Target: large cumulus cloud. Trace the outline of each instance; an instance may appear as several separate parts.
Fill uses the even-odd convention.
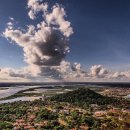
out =
[[[37,0],[28,0],[28,8],[30,9],[29,14],[30,18],[33,19],[37,17],[35,15],[40,11],[43,13],[43,22],[42,20],[40,24],[39,22],[36,27],[32,25],[28,25],[28,29],[24,33],[22,30],[13,28],[13,24],[10,22],[8,23],[8,27],[6,28],[4,33],[3,33],[5,37],[10,39],[16,43],[23,48],[24,52],[25,60],[28,64],[34,64],[42,66],[42,65],[46,66],[51,65],[49,66],[55,65],[59,65],[62,60],[63,60],[65,56],[69,51],[68,41],[68,37],[72,34],[73,34],[73,30],[70,24],[71,23],[66,20],[65,21],[66,14],[65,10],[57,4],[52,7],[52,11],[48,12],[48,5],[46,2],[45,4],[41,3]]]
[[[69,50],[68,44],[66,39],[58,34],[58,32],[50,27],[46,26],[44,22],[40,25],[40,28],[35,28],[38,30],[36,31],[34,26],[29,26],[28,31],[25,33],[24,33],[20,30],[6,28],[5,32],[3,33],[6,38],[9,38],[14,41],[20,46],[23,48],[25,60],[28,64],[33,64],[41,66],[46,66],[59,65],[60,63],[65,57]]]
[[[67,20],[67,15],[64,8],[58,4],[53,5],[55,6],[49,7],[48,3],[41,2],[43,1],[41,0],[28,0],[27,4],[28,10],[28,15],[31,20],[35,20],[38,17],[42,17],[41,21],[35,25],[27,25],[27,28],[22,29],[18,28],[15,27],[15,22],[14,18],[10,17],[10,21],[7,24],[7,26],[4,32],[3,31],[3,36],[12,42],[12,41],[22,48],[23,48],[24,56],[24,61],[29,65],[19,69],[5,68],[1,68],[0,71],[0,80],[2,76],[4,80],[5,79],[19,79],[20,81],[24,79],[29,79],[37,81],[43,81],[43,79],[47,79],[47,81],[52,81],[56,80],[63,81],[61,80],[68,81],[98,81],[99,79],[102,81],[112,80],[119,79],[117,80],[124,79],[129,79],[130,77],[130,72],[113,72],[107,69],[101,65],[94,65],[88,70],[87,71],[83,69],[80,63],[72,63],[68,62],[65,58],[68,53],[70,52],[69,45],[69,39],[70,37],[73,33],[73,27],[72,29],[71,24],[72,23]]]
[[[24,59],[25,61],[31,69],[28,70],[31,70],[35,69],[36,73],[41,75],[45,74],[47,76],[61,77],[59,73],[59,71],[57,71],[57,67],[53,67],[56,66],[60,66],[60,63],[64,60],[67,53],[69,53],[69,43],[68,43],[70,35],[73,34],[73,30],[70,22],[66,20],[67,15],[64,9],[64,8],[57,4],[55,4],[52,8],[52,9],[49,8],[47,3],[41,3],[41,1],[37,0],[28,0],[29,16],[32,20],[36,19],[37,16],[39,12],[43,12],[42,13],[43,20],[35,26],[33,25],[28,25],[26,31],[25,28],[23,32],[23,30],[18,28],[14,28],[14,19],[11,19],[11,21],[7,23],[7,27],[3,33],[4,37],[14,42],[18,45],[23,48],[24,54]]]

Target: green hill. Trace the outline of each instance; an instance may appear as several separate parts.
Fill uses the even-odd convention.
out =
[[[116,102],[117,102],[117,100],[113,98],[109,97],[106,97],[95,92],[89,89],[85,88],[79,88],[79,89],[69,92],[62,94],[61,94],[51,97],[51,100],[53,100],[61,102],[67,102],[76,104],[81,105],[85,105],[85,104],[87,105],[92,104],[105,105],[112,104]]]

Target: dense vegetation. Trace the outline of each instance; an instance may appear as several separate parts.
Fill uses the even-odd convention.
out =
[[[54,101],[53,100],[60,102],[66,102],[73,103],[79,105],[84,105],[95,104],[102,105],[115,104],[115,105],[119,103],[119,100],[116,99],[111,97],[106,97],[95,92],[89,89],[85,88],[81,88],[77,89],[77,90],[62,94],[51,97],[50,100]]]
[[[84,112],[79,112],[78,109],[80,109],[72,105],[67,103],[46,102],[45,101],[37,100],[36,101],[30,102],[17,102],[0,105],[0,130],[9,129],[9,130],[13,130],[14,128],[20,130],[26,130],[26,127],[30,127],[27,129],[38,130],[68,130],[74,128],[80,129],[81,126],[85,128],[95,128],[95,130],[100,127],[100,120],[93,117],[92,116],[89,111],[84,110]]]
[[[15,129],[20,130],[129,130],[130,124],[130,114],[128,111],[121,108],[115,108],[114,105],[121,107],[124,100],[121,100],[110,97],[107,97],[99,94],[89,89],[85,88],[79,88],[79,89],[69,92],[62,94],[57,95],[49,98],[44,101],[43,100],[27,101],[22,102],[22,101],[4,104],[0,104],[0,130],[11,130]],[[109,104],[111,104],[112,108],[104,108]],[[96,115],[95,113],[98,112],[102,114],[100,115]],[[92,104],[97,106],[95,106],[92,110]]]

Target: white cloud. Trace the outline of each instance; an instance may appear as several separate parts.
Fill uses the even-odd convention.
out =
[[[10,81],[15,81],[13,82],[22,81],[20,82],[25,81],[32,81],[28,79],[30,78],[26,78],[25,75],[24,75],[22,70],[20,70],[9,68],[1,68],[0,71],[0,82],[4,82],[7,81],[5,82]]]
[[[46,3],[41,3],[37,0],[28,0],[28,7],[30,10],[28,14],[31,19],[33,20],[37,17],[36,16],[40,11],[43,12],[43,17],[45,20],[45,22],[49,25],[47,26],[51,26],[55,25],[59,27],[56,29],[58,29],[62,32],[64,36],[69,37],[72,33],[73,35],[73,30],[71,26],[71,23],[69,21],[65,20],[66,15],[67,16],[65,11],[64,8],[57,4],[55,4],[52,8],[50,12],[48,10],[48,4]]]
[[[60,66],[62,61],[64,60],[66,55],[69,51],[68,37],[73,33],[72,28],[70,25],[70,22],[69,22],[63,18],[66,16],[65,10],[57,4],[52,8],[52,12],[50,14],[48,11],[48,4],[46,3],[41,3],[37,0],[28,0],[28,8],[30,9],[29,14],[30,18],[34,19],[40,10],[41,11],[43,12],[43,20],[35,26],[33,25],[27,25],[27,29],[23,31],[23,29],[19,29],[19,28],[15,29],[13,26],[12,20],[15,20],[11,18],[10,17],[11,21],[7,23],[7,27],[3,33],[4,37],[13,41],[18,45],[23,48],[25,62],[29,65],[23,69],[28,73],[32,73],[33,76],[46,76],[56,78],[61,78],[60,72],[58,70],[58,66]],[[14,73],[13,72],[12,76],[19,76],[18,74]],[[55,17],[49,20],[48,21],[49,15],[53,17]],[[59,20],[57,22],[56,19],[56,14],[57,16]],[[64,28],[63,29],[63,24],[66,24]],[[58,26],[56,28],[55,24],[56,25]],[[69,31],[71,30],[72,32]]]
[[[47,11],[48,7],[48,4],[46,3],[40,3],[40,1],[38,0],[28,0],[28,8],[30,9],[28,13],[29,17],[33,20],[35,19],[38,12],[42,11],[43,12]]]
[[[103,65],[93,65],[90,69],[90,75],[96,77],[104,77],[107,73],[108,75],[108,70],[106,70],[106,69],[101,66]]]
[[[13,26],[13,23],[12,22],[8,22],[7,25],[9,26]]]
[[[23,48],[24,56],[24,61],[29,65],[20,69],[2,68],[0,71],[0,81],[3,77],[3,81],[5,79],[11,80],[9,79],[15,80],[13,79],[24,80],[32,79],[30,80],[40,81],[44,79],[48,81],[62,80],[67,81],[107,81],[115,79],[130,78],[130,71],[128,72],[112,72],[108,70],[101,65],[93,65],[90,69],[90,71],[84,71],[80,63],[71,63],[65,60],[66,55],[70,52],[69,47],[69,37],[73,34],[73,30],[70,22],[66,20],[67,15],[64,9],[64,8],[57,4],[56,4],[51,8],[48,7],[50,6],[46,3],[41,2],[41,0],[28,0],[28,1],[27,5],[29,10],[28,14],[30,19],[34,20],[39,16],[39,12],[43,13],[42,14],[42,18],[43,20],[35,26],[33,25],[27,25],[27,29],[14,28],[14,22],[15,22],[14,18],[10,17],[10,22],[7,23],[7,27],[3,33],[4,37],[14,42],[19,46]]]
[[[13,17],[9,17],[10,20],[13,21],[14,21],[14,18]]]

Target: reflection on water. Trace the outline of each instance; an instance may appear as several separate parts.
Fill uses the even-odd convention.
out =
[[[28,91],[22,92],[25,93],[43,93],[41,94],[47,93],[47,97],[48,96],[55,94],[61,94],[68,91],[73,91],[70,89],[66,89],[64,88],[63,90],[63,86],[61,89],[61,87],[59,88],[55,88],[52,84],[51,86],[49,85],[38,85],[36,86],[19,86],[9,87],[5,87],[8,89],[1,89],[0,92],[0,99],[8,97],[17,93],[20,91],[25,90],[26,90]],[[23,96],[25,97],[20,97],[7,100],[5,99],[6,100],[2,100],[1,99],[0,104],[9,102],[20,101],[20,100],[23,101],[31,101],[35,99],[39,99],[40,98],[39,96],[37,97],[33,96],[35,97],[31,97]],[[30,91],[26,89],[30,89],[31,88],[37,88],[32,91]]]
[[[17,101],[34,101],[36,99],[40,99],[42,97],[38,96],[40,97],[20,97],[12,99],[6,100],[4,100],[0,101],[0,104],[7,103],[9,103]]]
[[[29,89],[30,88],[37,88],[33,91],[26,91],[23,93],[39,93],[48,92],[49,90],[53,91],[57,91],[59,89],[56,89],[51,86],[51,87],[51,89],[46,88],[46,87],[50,87],[50,86],[46,85],[42,86],[44,85],[40,86],[42,85],[39,85],[35,86],[19,86],[11,87],[7,87],[7,89],[1,89],[0,92],[0,99],[8,97],[17,93],[20,91]],[[21,101],[19,100],[24,101],[33,101],[33,100],[41,98],[40,96],[34,97],[35,96],[31,97],[23,96],[25,97],[20,97],[6,100],[5,98],[5,100],[1,100],[0,103],[0,104],[5,103],[17,101]],[[44,88],[39,88],[39,87],[43,87]]]
[[[41,93],[46,92],[48,92],[49,90],[52,91],[56,91],[60,89],[53,89],[55,88],[51,89],[43,88],[39,88],[34,90]]]
[[[26,91],[22,93],[26,93],[24,94],[28,93],[41,93],[41,92],[34,90],[36,91]]]
[[[2,90],[0,90],[0,99],[3,98],[5,98],[9,96],[13,95],[18,92],[22,90],[27,90],[25,89],[40,87],[38,86],[18,86],[14,87],[8,87],[8,89]]]

